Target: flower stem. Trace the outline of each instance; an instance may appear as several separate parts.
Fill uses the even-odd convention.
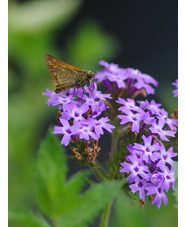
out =
[[[95,162],[97,166],[97,167],[102,175],[105,177],[103,178],[108,178],[107,172],[105,170],[100,163],[96,160]]]
[[[117,133],[113,132],[115,133],[112,133],[112,138],[111,151],[113,155],[115,151],[116,153],[117,151],[118,141],[119,137],[118,137]]]
[[[89,167],[97,178],[99,182],[103,182],[105,177],[103,175],[96,164],[88,164]]]
[[[100,224],[100,226],[98,227],[108,227],[108,225],[110,214],[111,207],[113,200],[111,200],[104,209],[102,213]]]

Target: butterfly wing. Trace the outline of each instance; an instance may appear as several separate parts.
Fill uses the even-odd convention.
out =
[[[79,72],[85,71],[81,69],[73,66],[63,61],[58,59],[51,55],[45,54],[44,57],[45,60],[48,68],[50,72],[51,66],[52,68],[55,67],[53,68],[61,67],[73,70]]]
[[[52,82],[55,87],[62,87],[66,90],[74,86],[74,85],[76,81],[76,75],[78,74],[82,74],[82,72],[87,72],[62,61],[50,55],[46,54],[44,57],[48,69],[50,73],[50,78]]]

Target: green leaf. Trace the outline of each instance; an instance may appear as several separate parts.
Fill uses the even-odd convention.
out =
[[[79,172],[73,175],[68,181],[65,186],[65,190],[69,192],[70,196],[76,195],[74,196],[76,196],[79,191],[81,191],[83,186],[85,185],[88,174],[89,176],[89,171],[81,171],[83,172]]]
[[[75,208],[73,209],[68,213],[61,216],[58,220],[59,226],[77,227],[81,227],[86,225],[92,222],[92,221],[101,211],[108,203],[114,199],[118,192],[120,190],[124,183],[124,181],[117,182],[111,181],[113,182],[106,181],[102,183],[95,186],[92,186],[89,190],[79,197],[79,202]]]
[[[52,130],[50,128],[45,138],[41,143],[38,152],[38,156],[36,166],[36,174],[38,190],[38,200],[40,207],[43,212],[52,216],[57,213],[61,206],[61,195],[64,194],[64,185],[66,176],[67,168],[66,157],[63,148],[60,143],[56,135],[52,134]]]
[[[33,213],[29,210],[25,208],[21,207],[16,207],[14,208],[9,209],[9,221],[17,222],[22,225],[20,226],[27,227],[51,227],[51,226],[41,215],[37,215]]]
[[[84,193],[80,193],[85,183],[88,173],[87,171],[83,171],[74,175],[66,182],[66,176],[67,166],[65,155],[63,151],[57,136],[52,134],[51,129],[50,129],[39,147],[37,165],[37,173],[38,195],[39,204],[42,211],[46,214],[53,219],[53,222],[60,226],[76,227],[80,226],[84,226],[92,221],[109,202],[113,200],[124,183],[124,181],[115,181],[111,182],[107,181],[90,187],[91,188]]]

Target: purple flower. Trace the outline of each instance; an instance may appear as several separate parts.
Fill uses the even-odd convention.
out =
[[[169,136],[174,137],[175,132],[168,130],[163,130],[163,128],[165,124],[165,120],[163,119],[159,119],[158,123],[156,123],[154,122],[152,126],[154,126],[149,128],[150,129],[152,133],[159,135],[162,140],[169,141],[169,139],[165,136]]]
[[[152,86],[150,84],[154,85],[155,87],[159,84],[158,83],[155,79],[150,76],[146,74],[142,74],[139,70],[131,68],[127,68],[125,71],[125,75],[127,78],[126,82],[127,86],[131,88],[132,87],[136,88],[136,90],[141,90],[143,87],[146,90],[147,94],[154,94],[154,90]],[[134,90],[133,93],[135,90],[134,88]]]
[[[92,82],[90,86],[90,87],[85,86],[84,88],[84,92],[83,99],[86,100],[87,100],[87,96],[90,97],[88,98],[94,100],[92,101],[99,100],[112,99],[111,94],[104,94],[100,92],[102,91],[97,90],[97,86],[96,82]],[[86,96],[85,94],[86,92],[87,94]]]
[[[145,110],[150,112],[151,115],[156,115],[158,116],[160,114],[161,110],[159,107],[162,105],[157,103],[153,100],[152,99],[150,103],[149,104],[148,100],[144,100],[146,101],[138,101],[138,104],[139,102],[141,108],[145,111]]]
[[[121,163],[121,167],[120,172],[123,173],[130,173],[127,179],[130,183],[129,187],[133,193],[138,191],[140,199],[145,200],[145,195],[156,195],[152,203],[153,204],[157,204],[157,207],[160,208],[162,199],[163,199],[165,206],[168,201],[165,192],[168,192],[169,188],[174,188],[175,180],[175,175],[173,166],[173,162],[172,158],[178,154],[174,153],[172,147],[166,151],[164,145],[159,143],[160,142],[153,143],[153,136],[146,136],[142,135],[143,143],[134,143],[134,145],[129,144],[127,147],[128,151],[132,154],[126,156],[127,163]]]
[[[104,61],[100,61],[99,64],[104,66],[106,68],[100,72],[97,73],[95,77],[98,81],[98,82],[102,82],[107,86],[108,90],[112,93],[115,89],[112,88],[116,86],[116,90],[120,89],[121,88],[125,88],[129,91],[130,89],[129,96],[132,96],[135,92],[144,88],[148,94],[154,94],[154,90],[152,86],[151,85],[155,86],[155,88],[158,84],[158,82],[150,76],[146,74],[142,74],[139,70],[131,68],[126,69],[118,67],[118,65],[112,63],[110,64]]]
[[[164,177],[164,179],[161,186],[161,189],[166,191],[167,193],[169,189],[170,188],[172,187],[174,190],[175,178],[175,173],[173,169],[169,170],[170,169],[166,166],[163,173]]]
[[[133,148],[137,150],[141,150],[143,154],[142,157],[143,160],[148,163],[149,161],[149,159],[154,162],[155,161],[160,157],[160,154],[156,152],[156,151],[160,150],[160,146],[159,143],[150,144],[152,143],[152,136],[147,137],[143,135],[142,137],[143,139],[144,144],[134,143],[134,144]]]
[[[157,187],[161,186],[162,183],[164,178],[164,174],[161,172],[156,170],[151,174],[150,181],[150,182],[156,186]]]
[[[168,117],[168,112],[163,109],[161,109],[161,110],[158,117],[160,120],[160,118],[164,119],[166,124],[168,125],[171,130],[175,130],[178,129],[174,126],[178,126],[178,120],[177,119],[169,118]]]
[[[75,103],[72,103],[64,105],[63,110],[65,112],[62,112],[62,118],[66,119],[70,120],[69,119],[73,118],[73,121],[74,123],[78,121],[86,119],[83,117],[83,113],[84,115],[89,109],[89,105],[86,103],[84,103],[80,106],[77,105],[77,102],[73,102]]]
[[[135,130],[138,134],[140,126],[140,122],[147,117],[147,114],[144,112],[143,111],[139,113],[134,113],[128,109],[122,109],[122,113],[123,112],[127,115],[118,115],[117,117],[122,120],[120,123],[120,124],[124,124],[128,122],[131,122],[132,124],[132,132],[135,132]]]
[[[90,120],[82,120],[84,121],[80,121],[73,125],[73,127],[78,135],[80,139],[90,140],[90,138],[92,138],[96,140],[99,138],[96,134],[97,133],[93,132],[93,122]]]
[[[131,162],[131,157],[132,159],[134,155],[138,160],[138,161],[142,163],[143,166],[144,163],[142,157],[143,156],[143,152],[140,150],[135,149],[130,143],[127,147],[127,150],[132,154],[130,155],[125,156],[126,160],[129,162]]]
[[[133,99],[127,98],[127,101],[119,97],[117,101],[116,102],[125,106],[120,107],[118,110],[119,110],[123,112],[127,109],[132,110],[130,111],[142,112],[141,108],[135,105],[135,101]]]
[[[174,97],[178,97],[178,80],[179,79],[175,80],[176,81],[171,84],[173,85],[177,88],[173,91]]]
[[[135,183],[130,185],[129,186],[129,187],[133,193],[136,193],[138,190],[139,194],[139,198],[142,200],[145,200],[145,188],[146,188],[148,184],[146,180],[138,178],[136,178]]]
[[[144,110],[148,109],[149,104],[148,100],[144,100],[146,101],[136,101],[140,104],[140,108]]]
[[[149,170],[147,166],[146,166],[141,163],[140,164],[138,160],[135,156],[131,157],[133,156],[130,157],[131,164],[127,163],[121,163],[122,168],[120,170],[121,173],[130,172],[130,174],[127,178],[127,180],[131,183],[137,179],[139,178],[139,176],[145,179],[145,180],[149,180],[149,173],[148,175]]]
[[[159,159],[160,157],[159,163],[158,161],[157,166],[162,170],[164,170],[165,165],[168,164],[173,168],[173,162],[172,158],[178,155],[176,154],[178,153],[174,153],[173,151],[173,147],[170,147],[166,152],[166,150],[163,144],[160,147],[160,154]]]
[[[132,123],[132,132],[137,131],[135,132],[139,133],[139,128],[141,132],[147,129],[151,131],[151,134],[159,135],[162,140],[164,140],[169,141],[167,137],[168,136],[174,137],[175,132],[176,128],[177,124],[177,119],[174,119],[168,118],[168,114],[165,110],[160,108],[161,104],[156,103],[153,99],[150,103],[147,100],[143,101],[137,101],[140,105],[140,107],[136,105],[134,100],[129,98],[126,100],[119,98],[116,102],[121,104],[124,106],[119,107],[118,111],[120,111],[125,114],[116,116],[121,120],[120,124],[124,124],[129,122]],[[164,128],[165,124],[167,124],[171,130],[165,130]]]
[[[100,135],[101,135],[105,134],[103,133],[103,129],[105,129],[110,132],[112,132],[112,128],[113,129],[116,127],[112,125],[107,123],[109,121],[108,117],[103,117],[98,120],[95,120],[93,126],[94,124],[94,130],[97,136],[100,137]]]
[[[92,112],[92,116],[90,117],[95,118],[96,118],[100,115],[107,109],[109,108],[105,105],[105,104],[103,100],[97,102],[93,105],[95,106],[91,106]]]
[[[152,200],[152,204],[157,204],[158,209],[160,208],[162,199],[163,199],[165,206],[168,202],[168,201],[167,197],[165,193],[161,188],[162,187],[156,187],[156,186],[152,184],[152,185],[145,188],[147,192],[147,195],[151,195],[155,194],[155,197],[153,201]]]
[[[71,103],[73,99],[73,96],[71,94],[67,95],[66,96],[66,91],[58,94],[47,89],[46,88],[46,92],[41,94],[44,94],[42,95],[50,96],[50,97],[47,101],[46,103],[48,106],[52,104],[54,106],[62,104],[62,105],[64,104]]]
[[[61,142],[61,144],[65,145],[66,147],[69,143],[72,135],[74,135],[74,133],[71,126],[70,126],[69,122],[65,119],[60,119],[60,121],[62,125],[63,126],[54,126],[54,129],[53,134],[62,134],[63,136]]]
[[[113,63],[110,64],[102,60],[102,61],[99,62],[99,64],[104,66],[105,67],[109,67],[97,73],[95,77],[98,81],[98,82],[102,82],[107,86],[110,91],[112,91],[112,88],[109,82],[109,81],[116,84],[118,88],[124,88],[125,86],[124,80],[126,79],[125,75],[124,74],[125,70],[121,68],[119,68],[117,64],[113,64]]]
[[[161,111],[161,109],[159,108],[161,105],[162,104],[157,104],[154,100],[150,100],[152,101],[150,102],[148,107],[147,108],[152,114],[159,115]]]
[[[75,89],[73,88],[61,93],[57,94],[46,89],[46,92],[42,94],[50,96],[47,102],[48,105],[57,105],[60,110],[61,116],[59,119],[62,126],[54,126],[54,134],[58,134],[62,135],[61,143],[66,146],[68,145],[70,141],[76,141],[79,139],[89,140],[92,138],[96,140],[104,133],[103,129],[112,132],[115,127],[107,122],[109,121],[108,117],[101,117],[99,120],[98,117],[108,108],[104,102],[106,98],[111,98],[111,94],[103,94],[97,90],[97,84],[94,82],[90,84],[90,88],[87,87]]]

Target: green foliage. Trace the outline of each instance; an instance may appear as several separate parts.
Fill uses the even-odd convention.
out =
[[[9,220],[14,222],[17,223],[21,224],[21,226],[28,227],[51,227],[51,226],[41,215],[37,215],[32,212],[26,208],[24,207],[15,207],[10,209],[9,210]]]
[[[34,201],[34,195],[33,168],[35,160],[36,150],[43,133],[51,120],[55,118],[54,109],[49,109],[45,103],[47,99],[41,94],[47,88],[53,90],[54,88],[51,82],[44,60],[44,54],[48,53],[53,55],[72,64],[76,63],[77,68],[79,61],[84,64],[85,68],[90,69],[99,68],[97,61],[103,59],[105,54],[109,59],[114,52],[114,44],[111,43],[112,39],[109,34],[105,33],[98,23],[94,22],[86,23],[86,26],[81,25],[76,28],[71,28],[76,30],[76,35],[72,37],[70,33],[65,34],[65,39],[69,40],[68,44],[63,43],[63,49],[56,45],[56,39],[59,33],[63,32],[63,30],[78,12],[83,0],[69,0],[37,1],[31,0],[26,2],[14,1],[9,1],[9,41],[9,76],[8,80],[9,86],[9,112],[9,123],[8,125],[9,139],[9,204],[12,205],[19,203],[27,203],[31,206],[35,206]],[[85,35],[89,39],[88,44],[83,42]],[[77,46],[81,46],[81,52],[74,54],[74,51],[79,51]],[[71,39],[74,50],[72,52],[70,41]],[[92,39],[89,35],[90,30],[93,37]],[[99,46],[99,51],[96,53],[97,46]],[[90,59],[95,61],[91,63]],[[95,25],[91,28],[92,24]],[[109,39],[110,41],[104,41]]]
[[[82,194],[82,189],[85,184],[88,173],[87,171],[83,171],[74,175],[68,180],[66,180],[67,168],[66,155],[56,135],[52,134],[52,130],[49,129],[45,139],[42,141],[38,150],[38,154],[36,166],[36,179],[38,191],[38,201],[41,211],[49,217],[54,224],[54,226],[64,226],[73,227],[84,226],[92,221],[110,201],[112,201],[125,182],[123,181],[106,181],[100,184],[93,185],[86,191]],[[11,220],[16,221],[22,224],[26,223],[28,227],[37,226],[50,226],[43,219],[41,216],[37,216],[26,209],[20,208],[10,209],[9,218]]]
[[[46,137],[42,142],[39,148],[38,154],[36,171],[37,171],[38,198],[38,200],[41,208],[44,213],[52,215],[55,214],[60,207],[62,201],[60,201],[61,196],[63,193],[63,186],[66,176],[67,169],[66,162],[66,158],[63,150],[58,141],[56,136],[52,134],[52,130],[50,129],[47,134]]]
[[[157,226],[161,227],[166,226],[173,227],[177,226],[178,219],[177,215],[177,211],[175,208],[175,201],[172,195],[172,191],[170,190],[167,195],[169,200],[168,204],[165,207],[163,203],[160,209],[157,209],[156,205],[152,205],[149,201],[147,197],[145,201],[145,206],[141,209],[138,202],[139,198],[138,193],[135,194],[131,193],[129,194],[133,197],[132,198],[127,195],[123,193],[119,193],[117,197],[113,206],[114,207],[113,212],[112,214],[111,212],[111,219],[109,225],[109,227],[115,227],[113,226],[121,227],[125,226],[130,227],[137,227],[135,226],[142,227],[146,226],[151,227],[157,227]]]
[[[80,24],[78,29],[74,37],[69,37],[67,41],[67,57],[71,63],[81,68],[89,70],[90,69],[99,69],[100,67],[98,64],[99,61],[104,59],[106,61],[110,60],[111,56],[114,57],[118,51],[119,44],[118,43],[117,39],[109,34],[108,34],[102,30],[101,26],[96,21],[92,20],[86,20],[88,21],[84,21]]]
[[[46,30],[50,30],[51,28],[56,27],[60,22],[60,26],[61,26],[66,23],[67,20],[72,16],[79,6],[81,2],[81,0],[63,0],[57,1],[59,0],[55,0],[51,1],[30,1],[20,5],[21,4],[13,4],[13,3],[9,5],[9,25],[10,29],[15,31],[18,32],[23,32],[34,33],[41,32]]]
[[[117,193],[123,184],[123,182],[106,182],[99,185],[93,186],[87,191],[84,194],[80,193],[85,183],[85,177],[87,176],[87,172],[78,173],[73,176],[67,181],[66,180],[67,165],[65,156],[64,151],[61,146],[55,135],[52,134],[51,130],[49,130],[45,138],[42,142],[38,151],[37,170],[38,197],[39,204],[42,211],[46,214],[53,218],[59,217],[59,222],[66,226],[81,226],[86,223],[93,219],[104,207]]]
[[[64,226],[73,227],[79,227],[87,225],[85,224],[90,224],[93,220],[108,203],[113,200],[124,183],[124,181],[116,182],[110,182],[106,181],[98,185],[94,186],[93,186],[81,196],[80,195],[79,203],[74,209],[60,217],[59,219],[59,223],[63,224]]]
[[[47,107],[45,104],[46,100],[41,94],[46,88],[53,89],[44,60],[44,53],[50,53],[57,54],[58,50],[54,46],[54,41],[58,30],[63,28],[73,17],[79,9],[82,0],[55,0],[51,1],[29,1],[25,2],[13,1],[9,1],[9,38],[9,76],[8,80],[9,86],[9,113],[9,122],[8,126],[9,138],[9,204],[11,205],[24,202],[29,203],[32,207],[34,194],[33,187],[33,169],[35,158],[35,151],[38,145],[47,120],[52,115],[52,111],[46,115],[45,111]]]

